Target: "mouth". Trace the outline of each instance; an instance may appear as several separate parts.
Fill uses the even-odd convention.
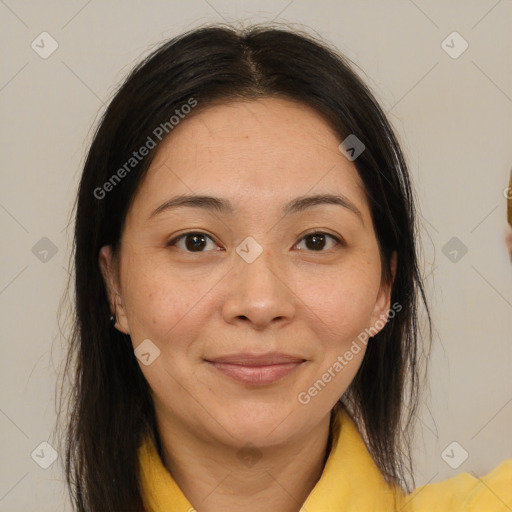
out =
[[[223,356],[210,360],[204,360],[215,369],[219,371],[226,376],[239,382],[253,386],[267,385],[277,383],[300,368],[307,360],[286,354],[276,353],[256,355],[246,354],[235,354]]]

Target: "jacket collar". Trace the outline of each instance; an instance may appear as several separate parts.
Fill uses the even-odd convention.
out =
[[[331,424],[331,448],[321,476],[302,507],[300,512],[339,512],[341,506],[345,510],[397,510],[402,502],[403,495],[401,490],[390,486],[385,480],[368,451],[362,437],[353,420],[344,408],[337,406],[333,412],[333,420]],[[142,491],[149,510],[156,512],[190,512],[194,510],[192,506],[163,464],[152,438],[146,437],[139,448],[139,456]]]

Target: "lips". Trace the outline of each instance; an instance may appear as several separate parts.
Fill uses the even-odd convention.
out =
[[[282,353],[272,352],[274,353],[260,354],[256,354],[242,353],[226,355],[214,358],[206,360],[213,363],[220,363],[249,366],[264,366],[291,363],[299,363],[304,361],[305,359]]]
[[[224,375],[242,383],[254,386],[257,385],[266,385],[276,383],[299,368],[305,361],[305,359],[286,354],[278,353],[270,353],[268,354],[232,354],[223,356],[210,360],[205,360],[213,367]]]

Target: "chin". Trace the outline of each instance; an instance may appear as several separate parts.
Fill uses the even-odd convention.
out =
[[[218,418],[220,424],[226,428],[222,435],[227,434],[229,443],[235,439],[240,443],[251,442],[257,446],[269,446],[284,443],[292,437],[297,430],[301,430],[300,419],[291,406],[285,407],[277,403],[266,403],[264,404],[254,404],[250,407],[246,404],[239,408],[234,407],[224,408],[221,415],[213,417]]]

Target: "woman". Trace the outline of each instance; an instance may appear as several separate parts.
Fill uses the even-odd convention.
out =
[[[420,370],[419,305],[430,320],[416,254],[415,209],[407,167],[392,130],[376,102],[342,57],[322,43],[295,32],[257,26],[243,31],[217,26],[192,31],[164,44],[135,68],[111,101],[96,133],[85,164],[78,197],[75,229],[76,325],[67,364],[76,374],[66,448],[66,469],[74,505],[78,511],[253,511],[267,505],[273,512],[371,510],[455,510],[463,505],[489,511],[512,505],[512,459],[503,463],[482,483],[467,474],[410,492],[411,465],[408,434],[418,401]]]

